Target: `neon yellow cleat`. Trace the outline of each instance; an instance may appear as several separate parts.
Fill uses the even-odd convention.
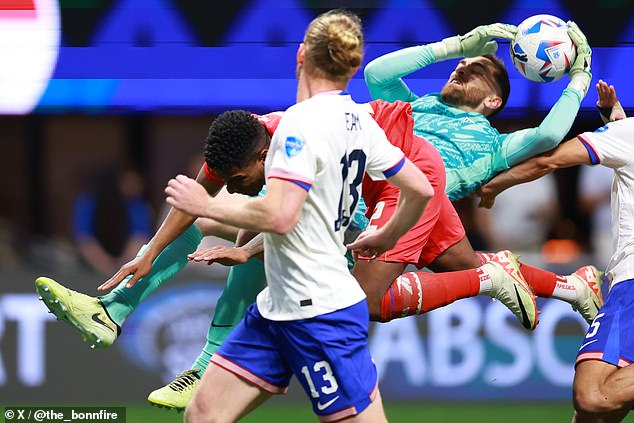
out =
[[[120,332],[119,326],[111,320],[99,299],[68,289],[48,277],[40,277],[35,280],[36,289],[44,303],[57,318],[74,326],[82,335],[83,341],[91,343],[91,348],[106,348],[114,343]]]
[[[576,300],[571,303],[574,310],[579,312],[590,325],[604,303],[601,292],[602,278],[603,272],[599,271],[595,266],[585,266],[580,268],[572,274],[568,276],[568,280],[575,285],[576,292],[577,296]]]
[[[538,323],[538,319],[539,311],[537,310],[535,296],[532,290],[525,280],[519,268],[518,256],[507,250],[505,250],[491,256],[489,262],[481,267],[487,271],[491,278],[491,282],[492,286],[489,295],[501,302],[516,316],[524,328],[530,330],[534,330]]]
[[[151,404],[159,407],[163,407],[180,411],[184,410],[187,405],[192,398],[200,382],[199,369],[195,369],[185,371],[177,375],[174,381],[170,382],[169,384],[150,393],[148,400]]]

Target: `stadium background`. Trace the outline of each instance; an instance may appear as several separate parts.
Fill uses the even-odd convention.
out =
[[[141,171],[156,224],[161,220],[164,185],[172,175],[189,171],[191,158],[199,155],[212,116],[232,107],[261,113],[286,108],[295,101],[294,61],[296,48],[310,19],[328,8],[347,7],[362,15],[367,38],[366,61],[393,50],[465,32],[478,25],[500,21],[516,24],[532,14],[547,13],[578,22],[593,46],[593,75],[616,85],[626,110],[634,89],[628,75],[634,56],[634,4],[627,1],[508,1],[466,2],[455,0],[381,0],[337,2],[304,0],[208,2],[189,0],[0,0],[0,53],[5,57],[0,76],[0,188],[3,195],[0,204],[0,405],[31,404],[69,405],[112,404],[131,406],[127,421],[176,421],[180,418],[142,404],[148,393],[188,367],[200,349],[226,270],[192,265],[139,308],[126,323],[123,336],[111,350],[91,350],[68,328],[51,320],[33,292],[33,280],[41,274],[58,278],[73,288],[90,294],[105,277],[90,269],[78,256],[71,229],[73,203],[89,174],[105,165],[133,166]],[[564,303],[541,300],[542,320],[534,335],[523,332],[499,303],[470,298],[421,318],[405,319],[372,328],[370,344],[381,375],[381,387],[391,421],[494,421],[494,415],[506,421],[558,421],[569,420],[572,362],[587,325]],[[592,219],[578,207],[578,168],[556,173],[558,211],[542,244],[521,251],[526,261],[564,274],[598,258],[592,248]],[[502,132],[539,124],[568,81],[537,85],[521,78],[508,62],[508,44],[501,43],[499,55],[507,62],[513,90],[506,110],[493,122]],[[260,421],[269,412],[297,422],[312,418],[302,394],[296,386],[286,398],[277,399],[246,421]],[[409,85],[418,93],[438,91],[455,65],[455,60],[434,65],[408,78]],[[597,97],[592,87],[570,136],[600,125],[594,106]],[[458,204],[475,245],[487,246],[488,238],[469,201]],[[356,101],[370,100],[360,72],[349,86]]]

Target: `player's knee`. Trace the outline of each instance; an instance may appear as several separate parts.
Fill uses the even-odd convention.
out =
[[[187,406],[185,411],[184,420],[187,423],[219,423],[223,420],[219,420],[217,415],[215,415],[209,411],[203,402],[199,399],[197,395],[194,396]]]
[[[596,384],[590,385],[580,386],[576,383],[573,387],[573,403],[576,411],[582,414],[601,414],[616,411],[622,407],[614,401],[606,391]]]
[[[371,322],[372,321],[382,321],[381,316],[381,298],[377,296],[373,295],[372,296],[366,293],[369,312]]]
[[[187,406],[185,410],[184,417],[184,421],[187,423],[191,423],[198,422],[201,415],[201,411],[197,404],[194,397]]]
[[[371,321],[381,321],[381,307],[382,299],[384,292],[381,292],[373,288],[373,284],[369,283],[363,278],[357,276],[360,285],[366,295],[366,300]]]
[[[387,322],[393,319],[393,313],[391,305],[394,301],[394,299],[390,294],[389,288],[386,290],[378,284],[360,284],[366,295],[366,299],[368,306],[369,313],[371,321],[383,322]],[[376,288],[368,288],[376,286]]]
[[[191,403],[186,407],[184,415],[184,422],[188,423],[195,422],[196,420],[196,412],[192,409],[194,409],[194,407]]]
[[[576,411],[582,414],[593,414],[601,412],[601,399],[588,395],[583,391],[581,392],[576,392],[573,396],[573,401],[574,407]]]

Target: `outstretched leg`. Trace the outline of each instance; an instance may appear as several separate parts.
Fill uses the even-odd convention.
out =
[[[197,226],[193,225],[181,235],[168,245],[165,249],[155,260],[150,274],[139,280],[132,288],[126,288],[127,279],[121,282],[114,290],[100,298],[92,297],[69,289],[49,278],[41,277],[36,280],[36,288],[45,304],[59,319],[68,323],[77,329],[81,333],[83,341],[88,341],[93,347],[102,348],[108,347],[114,343],[120,331],[121,326],[125,320],[144,299],[183,268],[187,262],[187,255],[196,249],[203,237]]]
[[[521,262],[520,271],[536,296],[540,297],[557,299],[567,302],[584,317],[586,321],[590,324],[603,304],[601,292],[601,277],[602,273],[593,266],[585,266],[570,275],[564,276],[528,265]],[[445,272],[470,269],[487,263],[496,253],[475,253],[468,240],[466,237],[448,248],[427,266],[435,272]],[[462,291],[463,287],[459,285],[445,287],[457,291],[454,295],[463,298],[469,293]]]
[[[516,256],[506,250],[499,253],[488,263],[476,269],[434,274],[426,272],[411,272],[401,275],[392,282],[382,296],[380,302],[380,307],[377,311],[375,297],[370,304],[371,318],[385,322],[393,319],[427,312],[442,307],[462,298],[467,298],[479,295],[487,295],[498,299],[517,316],[524,327],[531,330],[536,327],[538,314],[535,303],[535,297],[519,271],[519,266]],[[365,281],[359,280],[362,287]]]
[[[164,249],[153,262],[151,272],[146,276],[142,278],[133,286],[129,288],[126,287],[127,278],[111,291],[99,298],[108,314],[117,325],[121,326],[125,320],[145,298],[159,288],[162,284],[175,276],[188,262],[187,255],[195,251],[202,239],[203,235],[196,225],[192,225]]]
[[[227,283],[217,304],[208,332],[205,346],[195,361],[191,369],[181,373],[170,383],[150,393],[148,399],[149,403],[159,406],[180,410],[185,408],[192,398],[209,363],[212,356],[243,317],[248,306],[255,301],[257,294],[265,287],[266,283],[263,261],[257,258],[252,258],[244,264],[231,267]]]

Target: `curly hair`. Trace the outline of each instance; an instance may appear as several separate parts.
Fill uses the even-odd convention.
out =
[[[205,161],[210,168],[219,171],[229,173],[234,167],[241,168],[256,156],[266,139],[266,130],[251,113],[241,110],[234,110],[223,113],[214,120],[210,126],[204,150]]]

